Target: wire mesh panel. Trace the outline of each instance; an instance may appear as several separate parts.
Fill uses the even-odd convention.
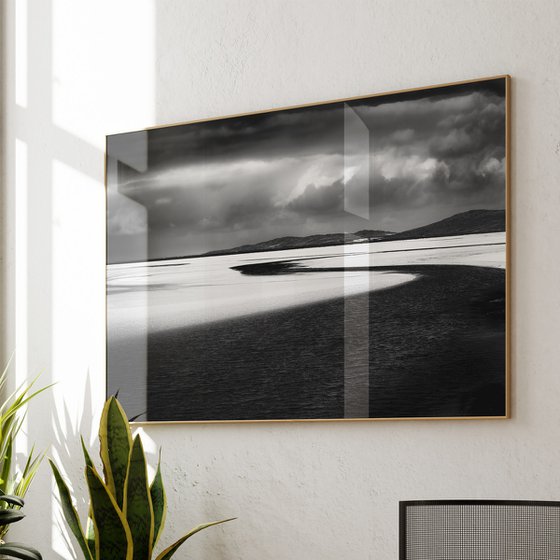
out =
[[[560,502],[523,501],[459,500],[441,501],[416,501],[400,502],[400,560],[560,560]]]

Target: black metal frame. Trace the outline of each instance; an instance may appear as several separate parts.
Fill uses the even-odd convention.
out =
[[[458,499],[453,499],[449,500],[425,500],[399,501],[399,560],[407,560],[406,555],[406,530],[407,508],[411,506],[420,506],[473,505],[504,505],[560,507],[560,501],[542,501],[520,500],[501,500],[479,499],[468,499],[464,500]]]

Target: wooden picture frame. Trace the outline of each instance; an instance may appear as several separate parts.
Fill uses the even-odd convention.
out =
[[[107,393],[118,395],[128,414],[141,422],[307,421],[445,419],[502,419],[510,417],[510,76],[493,77],[197,121],[108,136],[106,156],[107,214]]]

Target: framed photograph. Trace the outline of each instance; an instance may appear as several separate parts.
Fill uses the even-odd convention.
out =
[[[174,125],[108,136],[106,164],[107,198],[107,393],[117,393],[129,416],[141,421],[232,421],[505,418],[509,417],[508,346],[509,76],[489,78]]]

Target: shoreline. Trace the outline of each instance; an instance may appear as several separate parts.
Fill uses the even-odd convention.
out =
[[[506,235],[505,231],[500,230],[498,231],[480,232],[450,235],[440,235],[429,237],[416,237],[392,239],[388,238],[348,243],[334,243],[307,247],[285,248],[272,248],[260,249],[249,252],[240,252],[213,254],[201,254],[133,261],[128,261],[107,263],[106,268],[117,268],[121,266],[140,265],[155,267],[163,265],[154,263],[170,262],[181,260],[198,260],[203,258],[216,257],[244,257],[252,254],[259,255],[266,253],[276,253],[292,251],[322,250],[334,247],[348,248],[371,244],[392,243],[406,241],[423,241],[438,240],[457,237],[458,238],[473,235],[489,235],[498,233]],[[401,251],[407,251],[424,250],[438,248],[449,248],[444,246],[440,247],[437,246],[433,247],[427,247],[404,249]],[[450,248],[457,248],[467,247],[470,245],[459,245]],[[376,253],[395,252],[400,252],[391,250],[389,251],[379,251]],[[489,244],[474,244],[473,246],[478,246],[489,245]],[[181,266],[168,264],[162,266]],[[490,243],[495,246],[498,243]]]
[[[216,260],[180,261],[153,266],[131,265],[108,270],[107,305],[110,345],[117,338],[121,339],[143,336],[149,324],[150,331],[168,331],[172,329],[205,324],[264,312],[268,313],[300,305],[306,305],[376,289],[386,288],[390,284],[408,281],[411,277],[383,272],[382,266],[394,267],[408,265],[463,265],[504,268],[505,264],[502,234],[485,234],[467,238],[410,242],[393,242],[375,247],[339,247],[320,250],[304,250],[270,253],[240,257],[222,257]],[[270,274],[274,272],[293,272],[297,264],[297,274]]]

